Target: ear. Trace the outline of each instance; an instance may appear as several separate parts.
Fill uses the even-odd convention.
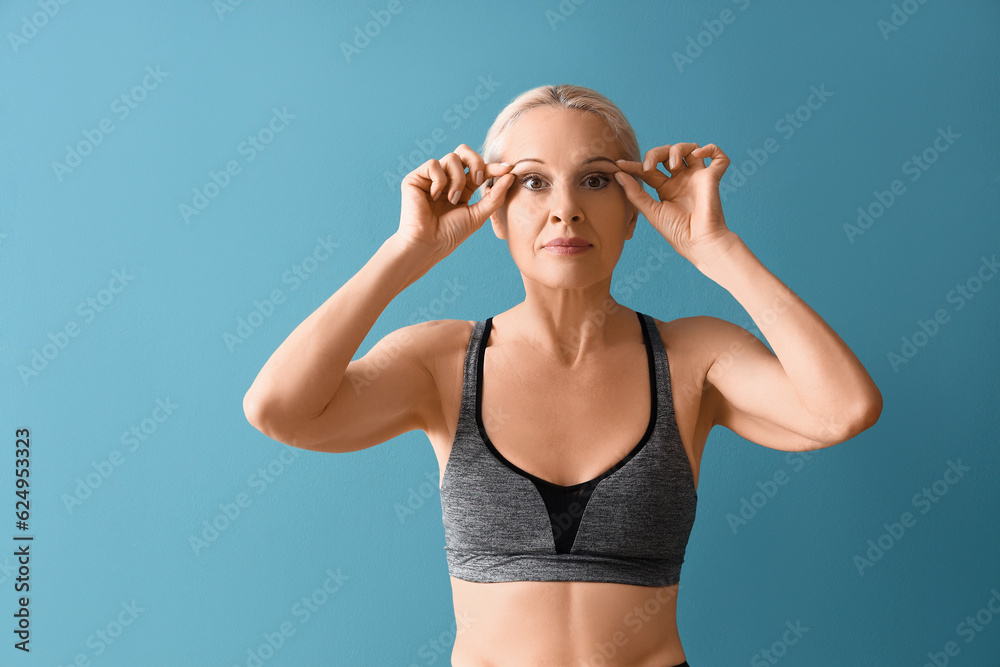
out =
[[[490,216],[489,220],[494,232],[498,239],[505,240],[507,235],[506,232],[507,228],[506,221],[506,201]],[[488,195],[493,185],[489,184],[484,187],[484,197]]]
[[[506,220],[498,213],[494,213],[490,218],[491,224],[494,232],[498,239],[505,240],[506,238]]]
[[[625,239],[629,240],[632,238],[635,228],[639,211],[635,205],[629,202],[629,206],[631,210],[631,214],[626,223],[626,234]]]

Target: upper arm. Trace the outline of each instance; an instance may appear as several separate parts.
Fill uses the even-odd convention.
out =
[[[705,346],[709,365],[705,377],[705,399],[713,424],[721,425],[754,442],[773,449],[795,451],[817,449],[845,439],[842,420],[836,416],[821,420],[803,407],[791,382],[778,359],[766,345],[749,331],[737,325],[715,317],[701,316],[692,318],[696,338]]]
[[[320,414],[297,431],[291,445],[312,450],[338,453],[356,451],[385,442],[403,433],[417,429],[426,430],[429,423],[441,409],[441,399],[434,373],[438,356],[449,341],[454,339],[455,321],[419,322],[391,332],[381,339],[363,357],[350,361],[338,389],[326,407]]]

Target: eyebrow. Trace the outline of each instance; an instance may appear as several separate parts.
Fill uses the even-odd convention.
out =
[[[584,160],[582,164],[588,164],[597,161],[606,161],[614,163],[614,161],[609,158],[602,156],[595,156]],[[513,163],[512,167],[516,165],[521,162],[528,161],[536,162],[540,164],[545,164],[544,162],[538,159],[534,158],[523,158]]]

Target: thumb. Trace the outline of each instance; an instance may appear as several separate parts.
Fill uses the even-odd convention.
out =
[[[468,207],[468,212],[474,223],[474,225],[477,229],[503,204],[507,190],[515,179],[514,174],[509,173],[502,176],[498,177],[489,193],[478,201]]]
[[[658,202],[649,195],[645,191],[641,184],[632,176],[623,171],[614,172],[614,177],[621,185],[629,201],[633,203],[646,218],[651,221],[654,219],[654,207]]]

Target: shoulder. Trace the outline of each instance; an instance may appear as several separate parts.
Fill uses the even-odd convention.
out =
[[[393,339],[398,346],[406,350],[409,356],[437,378],[441,376],[441,371],[449,372],[454,364],[456,356],[463,359],[476,322],[456,319],[422,321],[402,327],[390,333],[386,338]]]
[[[742,327],[726,320],[712,316],[699,315],[674,319],[669,321],[654,320],[666,344],[668,336],[671,344],[682,346],[690,350],[702,350],[710,353],[722,351],[730,347],[734,347],[741,341],[752,339],[757,340],[753,334]]]
[[[740,326],[714,316],[691,316],[664,322],[654,319],[669,356],[672,390],[679,419],[692,430],[696,451],[703,447],[708,432],[713,424],[722,398],[713,381],[721,370],[731,365],[733,360],[755,347],[767,349],[753,334]],[[695,414],[685,421],[681,415]]]
[[[767,348],[764,344],[751,332],[738,325],[723,319],[712,316],[699,315],[664,321],[654,318],[662,340],[671,357],[682,362],[693,375],[706,379],[717,360],[739,356],[751,348]]]

